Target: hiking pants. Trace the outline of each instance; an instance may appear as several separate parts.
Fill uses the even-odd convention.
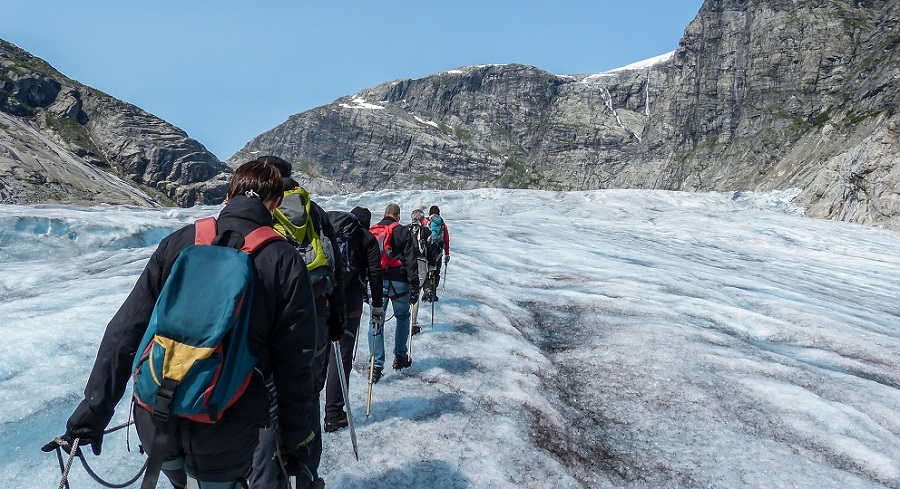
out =
[[[166,447],[162,471],[176,489],[188,487],[188,478],[199,482],[201,486],[205,483],[215,488],[224,488],[240,487],[240,482],[245,480],[250,470],[254,451],[257,444],[259,426],[245,421],[232,420],[227,415],[215,424],[178,420],[174,433],[170,435],[169,443]],[[154,434],[156,430],[151,413],[142,407],[135,405],[133,412],[137,431],[142,445],[146,451],[152,449]]]
[[[394,318],[396,319],[396,326],[394,340],[394,354],[404,356],[408,355],[408,342],[410,331],[410,298],[409,283],[391,280],[383,280],[384,304],[386,310],[389,300],[392,305]],[[386,328],[383,328],[382,334],[375,335],[375,328],[370,316],[369,331],[369,349],[370,355],[375,355],[374,366],[383,368],[385,361],[385,347],[384,340]]]
[[[356,282],[345,287],[346,324],[344,336],[339,340],[339,345],[341,357],[341,362],[349,388],[350,374],[352,367],[353,354],[357,339],[365,294],[365,286],[360,282]],[[333,346],[328,349],[328,363],[325,393],[325,410],[324,417],[325,421],[336,421],[344,417],[344,398],[337,369],[337,360],[335,356]]]

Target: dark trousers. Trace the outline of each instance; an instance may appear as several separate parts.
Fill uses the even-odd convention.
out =
[[[344,336],[338,341],[341,355],[341,362],[349,388],[350,373],[352,369],[353,354],[357,339],[365,294],[364,286],[359,282],[348,286],[345,290],[345,305],[347,310]],[[325,391],[325,410],[324,417],[326,422],[336,421],[344,416],[344,407],[345,403],[337,369],[337,360],[332,346],[328,351],[328,358],[327,377]]]
[[[218,483],[234,482],[244,480],[250,471],[254,450],[257,445],[259,425],[233,420],[226,415],[219,422],[212,424],[202,423],[178,419],[165,450],[164,461],[162,471],[176,489],[185,488],[188,476],[201,482]],[[136,405],[133,412],[136,428],[143,447],[149,452],[153,444],[153,436],[156,430],[151,413],[145,409]]]

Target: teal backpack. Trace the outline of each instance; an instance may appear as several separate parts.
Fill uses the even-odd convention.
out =
[[[241,249],[212,245],[217,233],[216,219],[211,217],[196,221],[195,244],[187,247],[179,254],[157,300],[133,364],[134,398],[137,404],[154,413],[154,417],[172,415],[204,423],[215,423],[226,409],[241,396],[249,383],[258,360],[249,352],[248,334],[255,270],[250,255],[272,240],[285,240],[270,227],[263,226],[248,234]]]

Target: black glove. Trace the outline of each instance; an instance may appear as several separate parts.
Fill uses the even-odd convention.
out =
[[[345,327],[346,321],[344,315],[340,314],[330,313],[327,319],[328,331],[328,338],[329,342],[339,341],[343,336],[345,332]]]
[[[419,292],[416,288],[411,288],[410,291],[410,296],[409,303],[412,305],[417,303],[418,302],[418,298]]]
[[[96,432],[92,428],[83,427],[67,430],[65,434],[49,442],[40,449],[45,452],[50,452],[59,447],[63,449],[66,453],[70,453],[71,448],[76,438],[80,439],[77,452],[81,453],[81,447],[87,445],[91,445],[93,453],[98,456],[101,455],[103,434],[103,429]]]
[[[309,446],[315,437],[315,433],[310,433],[310,435],[303,441],[291,447],[281,447],[274,455],[276,460],[280,460],[286,472],[291,476],[298,476],[301,480],[304,478],[311,479],[311,473],[308,467],[308,463],[310,456],[310,448]]]
[[[450,259],[450,255],[448,254],[444,256],[444,263],[447,264],[449,263]]]
[[[384,320],[384,311],[383,307],[373,306],[371,308],[371,320],[374,330],[373,336],[377,336],[381,334],[383,330]]]

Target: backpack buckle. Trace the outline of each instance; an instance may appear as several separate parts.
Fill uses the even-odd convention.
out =
[[[171,405],[173,400],[175,388],[177,387],[178,382],[172,379],[164,378],[162,383],[159,388],[158,391],[152,414],[154,421],[161,422],[167,422],[170,415]]]

